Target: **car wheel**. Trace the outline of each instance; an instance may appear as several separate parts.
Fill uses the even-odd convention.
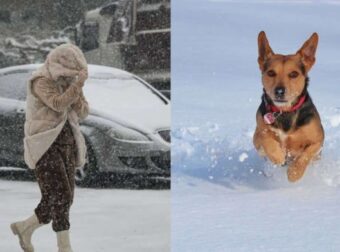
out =
[[[80,186],[88,187],[94,184],[98,175],[98,170],[96,158],[95,154],[92,147],[90,143],[86,140],[87,151],[86,160],[84,167],[80,168],[77,169],[75,175],[75,180],[77,185]]]

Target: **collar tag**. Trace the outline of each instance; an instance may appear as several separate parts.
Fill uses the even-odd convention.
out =
[[[269,125],[273,124],[276,120],[282,113],[281,111],[279,112],[271,112],[267,113],[263,116],[265,124]]]
[[[265,124],[271,125],[272,124],[275,122],[276,118],[273,113],[267,113],[263,116]]]

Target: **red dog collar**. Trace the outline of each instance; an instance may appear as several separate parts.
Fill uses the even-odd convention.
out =
[[[265,124],[273,124],[278,117],[283,113],[283,111],[273,104],[269,104],[266,101],[266,109],[268,112],[263,116]],[[308,96],[304,95],[302,96],[301,96],[296,104],[290,108],[290,110],[284,112],[294,112],[300,108],[304,103],[306,99],[306,97]]]
[[[293,106],[292,106],[290,110],[284,112],[293,112],[297,110],[302,106],[306,99],[306,95],[302,95],[304,96],[301,96],[298,102]],[[267,104],[266,109],[270,112],[282,112],[278,107],[273,104]]]

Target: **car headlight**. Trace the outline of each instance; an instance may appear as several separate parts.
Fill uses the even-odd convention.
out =
[[[115,128],[111,128],[108,132],[109,136],[120,141],[124,141],[143,142],[149,142],[152,140],[147,137],[147,136],[142,134],[142,133],[136,131],[128,128],[118,128],[120,129]]]

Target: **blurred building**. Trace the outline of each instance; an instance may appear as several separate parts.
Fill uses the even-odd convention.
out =
[[[81,18],[86,10],[88,10],[100,6],[108,0],[98,0],[94,1],[88,0],[13,0],[1,0],[0,5],[0,25],[1,31],[4,31],[9,34],[27,32],[40,34],[39,33],[50,30],[62,29],[68,26],[74,26]]]
[[[170,8],[170,0],[52,0],[0,0],[0,67],[19,64],[42,62],[49,50],[60,44],[73,40],[84,52],[89,63],[117,67],[134,73],[148,81],[160,90],[170,90]]]

